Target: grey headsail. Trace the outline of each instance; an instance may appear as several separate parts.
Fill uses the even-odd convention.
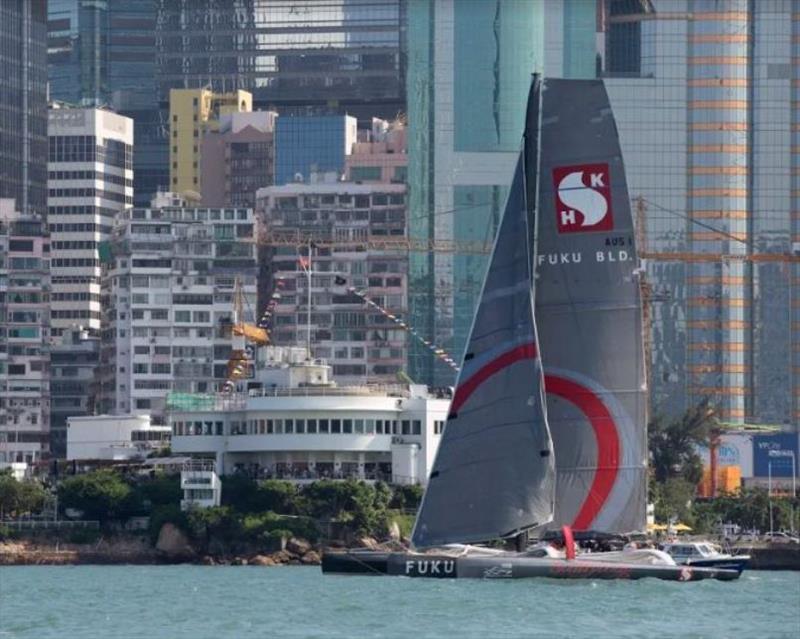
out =
[[[644,529],[646,522],[646,381],[644,363],[640,286],[630,203],[616,127],[603,81],[547,80],[543,84],[540,141],[541,145],[536,268],[536,316],[545,371],[548,419],[553,439],[557,471],[555,516],[551,526],[571,525],[574,529],[625,532]]]
[[[521,153],[501,221],[446,425],[412,536],[412,543],[417,547],[484,541],[513,534],[519,531],[547,523],[552,518],[555,470],[544,402],[542,371],[538,351],[532,299],[532,262],[527,208],[525,158]],[[535,84],[530,99],[539,102]],[[535,166],[527,173],[535,180]],[[535,145],[535,138],[526,142]]]

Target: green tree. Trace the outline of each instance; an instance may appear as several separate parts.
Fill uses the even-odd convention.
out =
[[[109,470],[100,470],[88,474],[71,477],[63,481],[58,488],[59,497],[62,508],[72,508],[82,511],[86,519],[96,519],[103,523],[128,516],[131,511],[131,499],[132,489],[116,472]]]
[[[44,505],[47,494],[44,488],[40,483],[33,481],[18,481],[9,473],[1,473],[0,478],[0,518],[7,516],[17,516],[41,511]]]
[[[717,425],[713,409],[707,399],[687,411],[684,415],[677,419],[669,421],[660,416],[651,421],[648,428],[648,442],[651,471],[656,481],[662,484],[671,478],[681,478],[695,485],[702,480],[702,461],[697,452],[697,446],[708,446],[711,431]]]

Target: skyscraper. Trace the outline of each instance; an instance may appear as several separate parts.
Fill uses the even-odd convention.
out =
[[[408,0],[408,70],[409,228],[412,239],[445,240],[487,246],[485,254],[463,251],[410,255],[409,304],[411,321],[423,335],[459,359],[469,330],[490,247],[518,154],[523,127],[524,111],[533,72],[542,70],[544,61],[544,3],[524,0],[489,0],[481,2],[453,2],[449,0]],[[411,344],[408,372],[415,381],[446,385],[453,383],[453,369],[438,361],[425,346]]]
[[[0,88],[0,198],[13,198],[16,202],[16,209],[24,214],[31,213],[44,216],[46,209],[47,123],[46,0],[10,0],[0,3],[0,64],[2,71],[2,82]]]
[[[160,104],[156,86],[156,44],[157,0],[128,0],[124,2],[108,2],[104,0],[51,0],[47,6],[47,56],[50,98],[77,106],[105,106],[135,120],[135,195],[138,204],[146,206],[155,192],[169,187],[167,106]]]
[[[792,425],[800,420],[800,308],[798,301],[800,220],[798,195],[800,110],[798,106],[800,2],[750,2],[746,0],[653,0],[647,3],[605,2],[603,70],[619,127],[631,197],[637,200],[650,292],[648,304],[652,321],[651,391],[654,411],[673,415],[709,396],[721,418],[735,423],[750,419]]]
[[[159,90],[163,100],[171,88],[208,88],[221,93],[243,88],[253,93],[255,104],[260,107],[320,107],[335,113],[349,112],[360,118],[393,117],[404,108],[405,55],[403,33],[405,0],[306,0],[302,2],[276,2],[272,0],[233,0],[223,3],[213,0],[186,2],[160,0],[157,25]]]
[[[133,123],[130,119],[106,110],[93,108],[59,109],[49,111],[49,139],[50,153],[49,170],[48,225],[51,233],[52,311],[53,336],[57,336],[72,326],[82,326],[93,331],[100,331],[101,313],[100,295],[101,291],[100,245],[111,240],[111,233],[120,211],[133,205],[133,176],[132,163]]]

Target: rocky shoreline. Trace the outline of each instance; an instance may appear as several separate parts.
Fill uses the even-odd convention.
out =
[[[29,542],[0,542],[0,566],[47,565],[172,565],[176,564],[258,566],[299,565],[320,565],[321,550],[310,547],[304,551],[287,549],[268,553],[260,553],[251,555],[219,556],[194,553],[167,553],[144,545],[140,548],[119,548],[117,544],[75,544],[41,545]]]

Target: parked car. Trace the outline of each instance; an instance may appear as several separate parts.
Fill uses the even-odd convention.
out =
[[[781,532],[776,532],[768,533],[764,535],[764,539],[773,543],[793,543],[800,544],[800,538],[789,533],[780,531]]]

